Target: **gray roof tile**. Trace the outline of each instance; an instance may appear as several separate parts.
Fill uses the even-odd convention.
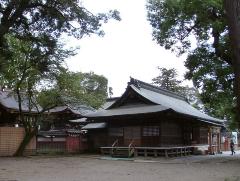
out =
[[[204,120],[221,124],[224,122],[222,120],[215,118],[203,113],[190,105],[184,97],[180,95],[175,93],[146,83],[135,79],[131,78],[131,80],[128,84],[128,88],[126,90],[132,89],[134,92],[143,97],[151,102],[157,105],[144,105],[128,107],[121,106],[116,107],[115,105],[118,105],[118,101],[121,101],[121,97],[105,110],[100,110],[94,113],[87,114],[86,116],[90,118],[103,117],[108,117],[122,115],[138,114],[143,113],[159,112],[170,109],[178,113],[186,115],[197,118],[199,120]],[[126,92],[122,95],[124,96]]]

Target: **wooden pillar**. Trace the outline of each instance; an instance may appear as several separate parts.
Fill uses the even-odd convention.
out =
[[[158,150],[154,149],[154,157],[155,157],[159,156],[157,155],[157,151]]]
[[[144,149],[144,157],[147,157],[148,156],[147,152],[149,151],[146,149]]]
[[[164,150],[165,154],[165,157],[168,158],[168,150],[166,149]]]
[[[209,134],[208,132],[209,136],[209,150],[210,154],[213,154],[212,139],[212,129],[213,128],[209,127]]]
[[[134,157],[137,157],[138,155],[138,149],[135,149],[134,152]]]
[[[220,153],[221,153],[221,131],[222,130],[218,129],[217,140],[217,145],[218,143],[217,148],[217,152]]]

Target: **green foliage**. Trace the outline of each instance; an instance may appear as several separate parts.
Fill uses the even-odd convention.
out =
[[[182,81],[178,80],[177,79],[177,73],[176,69],[172,68],[173,69],[169,69],[158,67],[159,71],[159,76],[156,77],[152,79],[153,83],[154,84],[159,86],[163,88],[174,92],[178,92],[180,88],[180,85]]]
[[[43,105],[47,107],[56,105],[62,102],[62,99],[57,91],[63,91],[67,96],[71,96],[75,93],[84,92],[88,92],[81,102],[89,102],[92,98],[91,103],[97,107],[103,99],[103,94],[101,81],[107,84],[107,79],[99,79],[94,75],[85,75],[85,82],[81,82],[86,89],[81,89],[77,92],[77,82],[71,81],[74,89],[70,89],[67,83],[64,89],[60,82],[62,81],[57,80],[60,89],[56,89],[53,93],[46,89],[47,84],[56,82],[56,77],[60,77],[59,73],[64,70],[62,63],[65,58],[74,54],[74,50],[65,50],[59,40],[63,33],[79,39],[86,35],[96,34],[103,35],[104,33],[101,29],[102,23],[106,23],[111,18],[120,20],[119,14],[116,10],[105,13],[93,14],[83,7],[80,1],[76,0],[26,0],[14,0],[4,1],[0,0],[0,80],[1,86],[6,86],[11,89],[17,94],[21,121],[24,126],[26,131],[26,135],[22,143],[19,148],[17,155],[21,155],[32,134],[36,134],[31,129],[37,125],[24,119],[21,106],[23,98],[21,91],[28,97],[29,103],[36,107],[36,99],[39,87],[45,90],[42,95],[39,95],[38,99],[41,100]],[[91,97],[94,91],[101,98]],[[77,80],[73,75],[71,78]]]
[[[178,51],[180,54],[185,52],[191,47],[192,37],[190,35],[194,36],[200,44],[205,43],[212,37],[212,31],[216,29],[219,33],[226,32],[226,21],[224,15],[222,4],[222,0],[161,0],[149,0],[147,8],[148,8],[148,18],[153,28],[153,37],[160,45],[165,47],[166,49],[170,49],[174,51]]]
[[[201,102],[199,99],[199,93],[196,89],[192,87],[186,86],[181,85],[183,81],[182,80],[178,80],[177,77],[178,75],[176,69],[172,68],[173,69],[168,69],[160,67],[158,67],[159,71],[160,71],[158,76],[152,79],[154,85],[158,86],[165,89],[178,93],[186,98],[188,101],[190,103],[195,107],[199,109],[200,109]]]
[[[0,74],[0,78],[1,86],[12,90],[15,95],[16,93],[18,103],[20,120],[20,124],[24,126],[25,132],[26,134],[15,155],[17,156],[21,156],[26,146],[31,139],[36,133],[37,127],[37,122],[29,119],[23,115],[22,108],[22,102],[27,101],[30,112],[33,109],[38,110],[40,115],[41,112],[36,101],[37,92],[37,87],[42,80],[52,80],[58,73],[62,68],[63,70],[62,63],[63,59],[71,55],[73,52],[61,50],[61,46],[54,47],[57,49],[54,55],[50,57],[42,55],[31,42],[17,39],[11,36],[7,36],[7,42],[9,49],[13,52],[11,58],[4,62],[4,68]]]
[[[56,107],[56,106],[64,104],[64,102],[60,94],[59,90],[55,89],[42,88],[44,89],[40,90],[42,91],[38,93],[37,97],[37,101],[39,105],[41,105],[42,108],[46,110],[48,110],[48,109]]]
[[[79,38],[85,35],[96,34],[103,35],[101,28],[102,23],[106,23],[110,17],[120,21],[119,12],[115,10],[105,13],[94,14],[90,12],[85,8],[84,8],[79,0],[34,0],[11,0],[7,1],[0,1],[0,65],[10,57],[13,52],[9,49],[7,44],[6,35],[10,35],[17,39],[32,42],[39,54],[49,57],[56,54],[56,49],[58,40],[62,34],[62,33]]]
[[[59,74],[55,83],[51,89],[46,89],[42,91],[39,97],[40,104],[43,106],[50,105],[62,105],[69,104],[77,108],[79,106],[84,104],[90,106],[94,108],[99,108],[105,101],[107,97],[107,80],[105,77],[95,74],[92,72],[88,73],[74,72],[64,71]]]
[[[50,57],[42,55],[34,46],[35,45],[28,41],[19,40],[11,36],[7,37],[7,43],[9,48],[13,53],[11,58],[3,63],[4,68],[0,75],[1,85],[6,86],[11,89],[20,89],[25,91],[29,88],[33,88],[43,79],[51,79],[55,75],[62,69],[64,69],[62,65],[64,59],[74,54],[74,51],[67,51],[63,50],[61,45],[57,45],[55,54]]]
[[[235,100],[233,92],[233,84],[234,78],[232,66],[232,52],[230,46],[230,41],[228,35],[227,23],[223,7],[223,1],[221,0],[149,0],[147,5],[148,13],[148,18],[153,28],[153,37],[156,42],[167,49],[170,49],[180,55],[184,53],[188,53],[188,56],[185,65],[188,69],[185,78],[194,80],[193,81],[194,86],[200,90],[200,97],[202,102],[204,103],[205,111],[220,118],[232,119],[234,117],[233,108],[235,105]]]
[[[233,119],[234,110],[233,109],[235,102],[233,99],[234,95],[233,90],[233,83],[234,77],[233,73],[232,68],[229,64],[225,63],[218,58],[215,54],[211,52],[205,47],[198,47],[193,52],[189,54],[187,60],[185,64],[189,71],[186,73],[185,78],[193,80],[194,86],[201,90],[200,98],[204,105],[205,111],[212,115],[220,118],[229,120]]]

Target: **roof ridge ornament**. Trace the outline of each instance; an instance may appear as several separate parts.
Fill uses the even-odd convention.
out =
[[[137,88],[139,89],[142,88],[150,90],[156,92],[167,95],[168,96],[174,97],[182,100],[187,101],[186,97],[178,93],[165,89],[161,87],[156,86],[142,81],[135,79],[131,77],[130,78],[130,83],[129,81],[128,85],[133,85]]]
[[[135,86],[139,89],[141,88],[141,84],[140,81],[131,77],[130,78],[130,83],[129,81],[128,85],[132,85],[131,84]]]

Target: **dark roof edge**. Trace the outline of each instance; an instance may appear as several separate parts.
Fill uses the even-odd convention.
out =
[[[141,87],[148,90],[163,94],[169,96],[185,101],[187,101],[187,99],[183,96],[172,91],[158,87],[142,81],[135,79],[131,77],[130,78],[130,83],[129,81],[128,85],[133,85],[138,88],[142,88]]]
[[[106,99],[107,103],[109,101],[114,101],[119,99],[121,97],[111,97]]]
[[[218,120],[214,120],[212,119],[216,119],[218,118],[209,119],[203,118],[196,116],[183,113],[176,111],[172,109],[172,111],[178,114],[188,116],[186,117],[191,117],[197,119],[197,120],[202,122],[206,122],[217,125],[223,125],[224,123],[224,121]]]
[[[140,96],[145,99],[149,102],[156,105],[156,103],[151,101],[151,100],[148,99],[141,95],[140,94],[129,85],[128,85],[125,91],[122,95],[122,96],[117,99],[114,103],[107,108],[105,109],[108,110],[113,108],[120,103],[123,98],[127,95],[127,93],[130,89],[137,93],[138,94],[140,95],[138,96]]]

